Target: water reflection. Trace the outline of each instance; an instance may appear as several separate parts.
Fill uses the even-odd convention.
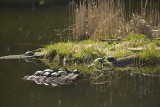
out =
[[[86,107],[90,106],[95,107],[136,107],[134,106],[143,107],[151,107],[149,106],[159,107],[160,89],[160,76],[148,76],[140,74],[136,74],[132,75],[129,72],[123,71],[105,72],[104,75],[94,81],[97,82],[106,81],[105,84],[91,84],[90,80],[85,80],[79,83],[72,85],[61,87],[49,87],[42,85],[38,85],[33,82],[25,81],[21,79],[26,75],[31,75],[37,70],[41,70],[49,67],[40,62],[42,61],[27,62],[23,60],[0,60],[0,90],[1,97],[0,98],[1,103],[1,107],[9,107],[14,105],[18,107],[22,106],[26,107],[29,106],[33,107],[37,106],[42,107],[46,106],[51,107],[51,106],[56,107]]]
[[[137,106],[142,107],[147,107],[154,106],[152,105],[159,107],[157,97],[159,97],[160,85],[160,80],[159,82],[160,77],[146,76],[140,74],[132,75],[131,75],[125,71],[125,72],[118,73],[117,76],[110,74],[110,75],[106,77],[106,76],[99,78],[99,80],[97,80],[97,82],[107,80],[106,84],[98,85],[97,85],[96,89],[100,91],[100,93],[108,93],[108,96],[105,95],[102,99],[106,99],[107,97],[107,101],[110,106],[114,106],[119,107],[117,106],[130,107],[134,106],[133,107]],[[153,100],[154,102],[154,103],[152,102]],[[118,76],[119,78],[116,77]],[[103,96],[102,94],[101,96]]]

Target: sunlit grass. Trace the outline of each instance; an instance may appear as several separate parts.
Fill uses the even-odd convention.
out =
[[[143,47],[147,44],[149,43],[149,39],[147,38],[146,37],[146,36],[142,34],[138,34],[130,33],[128,36],[123,39],[124,40],[127,42],[124,42],[126,46],[131,47]]]
[[[42,50],[42,51],[46,53],[46,55],[55,57],[57,61],[62,62],[63,58],[69,59],[72,62],[86,63],[90,63],[95,59],[101,57],[105,57],[112,56],[116,58],[120,58],[129,56],[136,55],[141,59],[139,60],[148,61],[156,61],[160,59],[160,52],[158,48],[159,44],[159,41],[151,41],[145,38],[145,36],[141,34],[131,34],[122,40],[122,41],[115,43],[102,42],[97,40],[88,40],[77,42],[64,42],[56,43],[45,46]],[[142,50],[136,51],[127,49],[130,48],[139,48]]]
[[[160,50],[157,50],[157,47],[151,44],[147,44],[149,45],[145,47],[147,48],[138,53],[139,58],[144,61],[150,63],[155,63],[160,60]]]

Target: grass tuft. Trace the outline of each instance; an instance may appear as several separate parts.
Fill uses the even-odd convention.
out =
[[[159,61],[160,57],[160,51],[156,49],[158,48],[157,47],[152,45],[149,45],[148,48],[147,48],[139,53],[138,55],[141,60],[149,63],[158,63],[155,61]]]

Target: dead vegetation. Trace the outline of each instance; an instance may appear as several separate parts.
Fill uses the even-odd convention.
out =
[[[79,0],[79,2],[74,4],[72,0],[72,17],[73,15],[72,22],[72,33],[76,38],[77,39],[83,39],[96,37],[97,38],[122,38],[126,36],[130,33],[145,34],[148,38],[159,37],[160,33],[160,17],[159,10],[160,6],[159,4],[160,0],[148,1],[150,0],[142,0],[139,5],[141,5],[136,7],[131,6],[132,1],[134,0],[130,0],[129,7],[125,5],[128,5],[122,0]],[[132,11],[134,10],[133,9],[138,11]]]

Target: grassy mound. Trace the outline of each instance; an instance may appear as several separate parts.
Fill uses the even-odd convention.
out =
[[[112,56],[116,58],[120,58],[128,56],[134,55],[138,56],[141,62],[146,63],[159,63],[160,59],[160,49],[159,51],[160,45],[160,41],[156,40],[150,40],[143,35],[141,34],[130,34],[122,40],[117,42],[110,41],[102,42],[103,41],[93,39],[81,41],[79,42],[65,42],[55,43],[45,46],[42,50],[45,54],[46,58],[51,60],[55,62],[62,63],[89,63],[93,62],[93,60],[99,57],[105,57]]]

